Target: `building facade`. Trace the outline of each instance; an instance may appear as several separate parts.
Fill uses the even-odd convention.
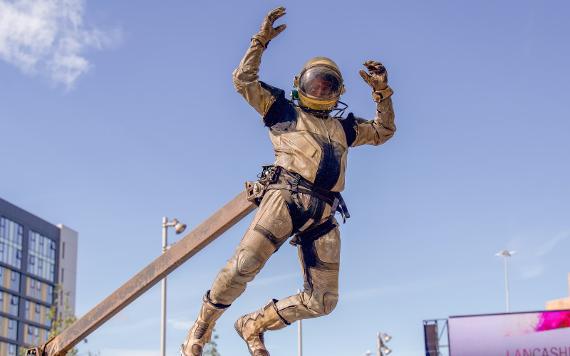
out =
[[[18,348],[45,343],[48,337],[54,313],[62,317],[73,315],[75,310],[75,299],[77,252],[77,232],[63,225],[54,225],[0,198],[0,356],[18,356]]]

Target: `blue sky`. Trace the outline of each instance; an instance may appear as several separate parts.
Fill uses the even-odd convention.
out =
[[[398,127],[395,137],[384,146],[355,148],[350,155],[345,196],[353,217],[341,229],[342,239],[340,303],[332,315],[305,322],[305,355],[357,356],[374,347],[376,331],[392,333],[394,354],[405,356],[422,354],[422,320],[460,314],[500,312],[504,310],[503,266],[494,253],[503,248],[518,250],[512,261],[511,304],[514,310],[541,310],[547,300],[567,296],[568,251],[570,247],[570,172],[569,67],[570,5],[564,1],[485,1],[419,0],[342,2],[316,1],[168,2],[137,1],[36,2],[0,0],[0,29],[0,196],[54,223],[64,223],[80,232],[77,313],[86,312],[159,254],[161,216],[177,217],[193,227],[242,189],[243,181],[254,178],[261,165],[273,161],[269,138],[255,111],[232,89],[231,75],[265,14],[273,7],[287,6],[287,30],[271,43],[263,58],[261,79],[289,91],[294,75],[308,58],[321,54],[333,58],[343,70],[348,92],[342,98],[358,116],[373,117],[375,107],[358,71],[366,59],[381,60],[389,70]],[[168,354],[175,355],[204,293],[237,244],[248,223],[249,217],[170,276]],[[102,356],[159,355],[160,288],[154,288],[93,334],[82,350],[100,350]],[[221,355],[247,355],[246,347],[232,329],[234,319],[272,299],[288,296],[303,285],[295,249],[285,245],[217,325]],[[289,356],[295,351],[296,327],[268,334],[268,344],[274,356]]]

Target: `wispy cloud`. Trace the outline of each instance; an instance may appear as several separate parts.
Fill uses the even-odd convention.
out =
[[[544,240],[537,240],[535,235],[531,238],[525,239],[518,238],[514,239],[509,242],[509,248],[516,250],[520,253],[520,256],[516,259],[521,261],[515,265],[521,279],[526,280],[541,277],[546,270],[547,256],[563,243],[570,239],[570,230],[565,230],[542,242]]]
[[[560,233],[548,240],[538,248],[537,252],[537,256],[542,257],[546,255],[556,248],[559,244],[570,238],[570,230],[568,230]]]
[[[83,53],[88,49],[102,49],[119,41],[119,31],[105,32],[96,28],[89,28],[84,23],[85,0],[0,0],[0,59],[17,67],[26,74],[33,75],[38,73],[47,76],[55,83],[64,85],[68,89],[72,87],[78,78],[89,70],[92,65]]]
[[[170,319],[168,319],[168,320],[168,325],[173,328],[171,329],[177,330],[181,330],[185,331],[189,329],[193,323],[193,320]]]
[[[541,276],[544,272],[545,268],[543,264],[539,261],[536,261],[538,262],[522,266],[520,269],[521,277],[523,280],[532,279]]]

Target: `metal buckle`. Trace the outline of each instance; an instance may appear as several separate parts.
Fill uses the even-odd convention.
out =
[[[263,196],[265,190],[265,186],[258,181],[246,181],[245,183],[246,195],[247,200],[254,203],[259,204],[259,201]]]
[[[27,349],[26,354],[28,356],[41,356],[44,354],[43,349],[42,347],[34,347],[36,348]]]
[[[275,166],[271,165],[267,166],[262,166],[262,172],[258,175],[259,181],[260,183],[265,184],[273,184],[277,182],[279,175],[279,168]]]

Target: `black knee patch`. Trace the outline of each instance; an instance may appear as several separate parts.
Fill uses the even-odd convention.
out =
[[[270,231],[262,226],[258,224],[254,227],[254,230],[260,233],[268,240],[272,243],[275,248],[275,251],[277,251],[281,245],[282,245],[283,241],[279,239]]]

